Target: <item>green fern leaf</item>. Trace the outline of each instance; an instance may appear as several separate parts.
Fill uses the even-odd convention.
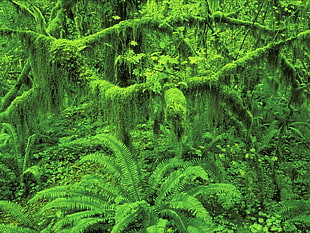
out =
[[[100,215],[102,215],[103,211],[101,210],[87,210],[89,211],[84,211],[78,212],[71,214],[69,214],[64,217],[54,224],[53,229],[56,232],[58,232],[63,228],[67,226],[73,226],[77,225],[80,220],[83,219],[91,218]],[[102,221],[108,218],[108,216],[105,216],[99,219]],[[111,215],[111,213],[109,217],[113,217]],[[112,210],[111,211],[112,213]],[[114,211],[113,212],[114,214]]]
[[[185,216],[181,214],[181,213],[171,209],[164,209],[160,211],[161,215],[169,217],[173,219],[178,230],[178,232],[183,233],[188,233],[187,230],[188,221],[192,220],[187,217],[189,216]]]
[[[186,168],[184,167],[188,164],[187,163],[177,158],[171,158],[173,159],[166,160],[160,163],[156,168],[152,174],[149,179],[149,183],[151,186],[151,190],[155,190],[159,187],[156,186],[160,185],[162,180],[164,179],[168,172],[170,172],[178,168]]]
[[[193,218],[192,220],[191,218],[189,225],[187,229],[189,233],[207,233],[214,232],[213,225],[212,223],[206,223],[203,219],[197,218]]]
[[[85,210],[89,210],[102,211],[102,213],[105,211],[109,211],[113,210],[113,208],[112,204],[108,204],[104,203],[102,199],[94,198],[95,197],[81,196],[74,196],[72,197],[62,198],[58,198],[50,202],[40,209],[39,214],[46,211],[53,209],[63,209],[67,211],[74,210],[82,211]]]
[[[6,183],[13,180],[17,178],[15,173],[5,164],[4,163],[0,163],[0,179],[3,179],[3,182]]]
[[[144,201],[140,201],[138,202],[130,203],[126,203],[117,207],[115,219],[116,224],[114,226],[112,230],[112,233],[118,233],[124,230],[131,223],[136,220],[136,219],[142,211],[148,209],[148,204]]]
[[[166,228],[168,224],[168,220],[160,218],[159,218],[156,224],[152,226],[148,227],[147,226],[146,232],[149,233],[164,233],[166,232]]]
[[[7,233],[38,233],[39,231],[32,229],[20,226],[8,225],[0,224],[0,232]]]
[[[117,161],[118,162],[121,169],[122,175],[122,180],[129,197],[134,201],[138,201],[142,200],[141,183],[139,174],[137,164],[132,158],[132,156],[126,146],[121,143],[113,137],[105,135],[97,135],[95,138],[102,140],[105,144],[109,146],[110,150],[111,148],[114,153]]]
[[[166,196],[177,191],[178,191],[182,190],[184,185],[195,179],[199,177],[203,179],[208,179],[208,175],[202,167],[198,166],[190,166],[183,170],[180,169],[171,173],[170,174],[168,178],[166,179],[158,190],[157,195],[158,193],[158,197],[156,198],[156,202],[158,203],[162,201]]]
[[[90,154],[86,156],[83,157],[79,162],[79,164],[82,164],[86,162],[87,161],[92,162],[101,166],[102,167],[106,168],[109,173],[113,175],[117,180],[121,177],[121,170],[113,157],[109,157],[101,153],[97,152],[97,153]]]
[[[102,218],[95,217],[91,218],[88,218],[82,219],[75,224],[71,229],[70,232],[78,233],[82,233],[86,232],[86,230],[99,223],[104,222],[104,219]]]
[[[183,192],[184,193],[177,193],[168,203],[171,208],[185,210],[190,212],[195,216],[204,220],[207,223],[211,225],[212,221],[211,217],[208,212],[203,206],[200,201],[199,201],[194,197],[188,194]]]
[[[18,204],[11,202],[2,200],[1,202],[0,200],[0,209],[4,212],[8,214],[14,218],[15,220],[21,224],[26,227],[30,227],[33,226],[34,220],[31,216],[25,213],[24,212],[23,208]]]

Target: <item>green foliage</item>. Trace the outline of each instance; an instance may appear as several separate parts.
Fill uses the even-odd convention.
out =
[[[97,135],[92,140],[99,140],[110,148],[115,157],[104,155],[100,152],[83,157],[79,163],[84,164],[91,162],[97,164],[104,168],[98,175],[86,175],[78,184],[56,187],[38,192],[30,202],[34,203],[41,199],[52,200],[42,208],[39,213],[44,220],[52,218],[48,213],[56,211],[58,218],[54,226],[48,226],[58,231],[69,226],[81,232],[100,223],[115,222],[111,232],[127,231],[132,228],[154,230],[164,226],[162,219],[166,219],[177,229],[181,232],[189,232],[198,227],[207,233],[212,227],[212,218],[202,203],[196,196],[212,197],[215,193],[218,197],[217,202],[225,208],[231,208],[240,198],[239,194],[234,186],[219,183],[206,185],[192,184],[195,180],[200,179],[207,183],[210,178],[202,167],[177,159],[169,159],[159,164],[150,176],[143,176],[143,180],[136,161],[126,147],[120,143],[114,138],[102,135]]]
[[[15,129],[13,125],[8,123],[1,123],[1,132],[0,136],[1,142],[0,165],[0,181],[2,185],[2,189],[3,195],[1,198],[6,198],[10,199],[14,198],[21,196],[25,192],[30,181],[38,183],[40,182],[40,174],[38,166],[29,166],[29,159],[30,149],[34,142],[35,134],[29,137],[24,153],[22,153],[20,142],[17,134]],[[28,181],[24,178],[26,177],[29,179]]]
[[[162,0],[58,1],[28,0],[0,1],[0,183],[1,199],[14,199],[23,204],[34,193],[33,204],[28,203],[25,209],[32,214],[41,207],[33,222],[44,232],[267,232],[306,232],[309,227],[309,140],[310,136],[309,113],[309,63],[309,1],[280,0],[276,1]],[[13,224],[1,226],[0,231],[37,232],[29,224],[1,214],[0,222]],[[117,140],[101,133],[115,134]],[[6,208],[12,204],[1,202]]]
[[[20,233],[24,232],[25,233],[32,233],[39,232],[36,225],[34,220],[31,216],[30,214],[26,213],[25,212],[23,208],[19,205],[18,204],[7,201],[0,201],[0,210],[14,219],[14,221],[19,225],[10,225],[0,224],[0,231],[3,232],[11,233],[15,232]]]

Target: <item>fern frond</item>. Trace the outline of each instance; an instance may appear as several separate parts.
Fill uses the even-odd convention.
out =
[[[100,215],[102,215],[102,211],[94,210],[88,210],[86,211],[78,212],[71,214],[69,214],[64,217],[58,221],[57,221],[53,227],[53,229],[55,232],[59,232],[62,228],[69,226],[75,226],[81,219],[85,219],[90,217],[94,217]],[[102,217],[101,220],[104,219],[108,218],[106,217]]]
[[[72,184],[72,186],[67,185],[69,186],[58,186],[47,189],[45,189],[35,194],[36,195],[27,202],[32,203],[33,203],[37,201],[45,199],[50,200],[52,200],[58,198],[66,197],[70,195],[72,195],[71,192],[72,189],[75,188]]]
[[[166,228],[168,223],[168,220],[160,218],[159,218],[156,224],[152,226],[146,228],[146,232],[149,233],[164,233],[166,232]]]
[[[0,200],[0,209],[4,212],[8,214],[16,220],[17,222],[26,227],[32,227],[34,223],[34,219],[29,215],[25,213],[23,209],[19,204],[8,201],[6,201],[2,200],[1,202]]]
[[[280,215],[285,217],[285,219],[289,219],[303,214],[309,212],[310,212],[310,199],[308,200],[290,200],[282,201],[281,200],[280,205],[277,209],[276,207],[276,213]]]
[[[107,204],[101,199],[85,196],[74,196],[72,197],[62,198],[58,198],[48,203],[43,207],[42,207],[38,213],[41,214],[46,211],[53,209],[62,209],[66,211],[71,211],[71,210],[75,211],[92,210],[100,211],[103,213],[106,211],[113,211],[113,205],[111,204]]]
[[[142,211],[146,210],[148,205],[145,201],[140,201],[138,202],[130,203],[126,203],[122,205],[119,205],[116,210],[115,223],[111,232],[114,233],[118,233],[126,229],[127,226],[131,223],[136,220],[136,219]]]
[[[199,218],[203,219],[206,223],[210,224],[212,223],[212,219],[208,212],[201,203],[201,202],[194,197],[186,193],[182,192],[174,195],[172,199],[170,200],[168,204],[171,208],[176,209],[188,211]]]
[[[189,225],[187,229],[189,233],[206,233],[215,232],[213,228],[213,225],[209,223],[206,223],[203,219],[197,218],[193,218],[192,220],[191,218]]]
[[[106,168],[109,173],[113,175],[116,179],[117,181],[121,176],[121,170],[119,166],[116,162],[114,158],[110,157],[107,156],[101,153],[97,152],[97,153],[90,154],[83,157],[79,162],[79,164],[81,164],[85,162],[91,162],[97,164],[102,167]]]
[[[168,172],[170,172],[178,168],[183,168],[185,167],[187,163],[180,159],[176,158],[172,158],[172,159],[165,160],[160,163],[152,173],[150,177],[149,178],[149,183],[151,186],[151,190],[153,190],[157,189],[157,186],[160,185],[161,181],[164,179]]]
[[[130,152],[127,147],[120,142],[115,138],[110,136],[104,135],[97,135],[95,138],[102,140],[114,153],[117,161],[118,162],[121,169],[122,175],[122,180],[125,187],[127,189],[128,195],[133,201],[138,201],[142,200],[141,183],[138,169],[136,161],[134,161]]]
[[[12,225],[8,225],[0,224],[0,232],[7,233],[38,233],[39,231],[25,227]]]
[[[64,217],[58,221],[57,221],[53,227],[53,229],[55,232],[59,232],[62,228],[69,226],[75,226],[79,224],[82,219],[92,218],[99,218],[95,216],[99,216],[102,215],[102,217],[100,217],[101,221],[104,221],[111,218],[114,214],[115,211],[112,209],[108,211],[110,212],[104,212],[104,216],[102,210],[89,210],[80,212],[72,213],[74,214],[69,214]]]
[[[16,156],[21,153],[20,152],[18,136],[14,126],[12,124],[6,123],[0,123],[1,128],[2,128],[1,132],[4,133],[6,131],[10,136],[11,141],[12,139],[12,145],[14,149],[15,156]]]
[[[190,183],[190,181],[194,180],[197,178],[201,178],[205,180],[207,180],[208,179],[208,175],[202,167],[198,166],[190,166],[183,170],[180,169],[170,173],[170,175],[166,179],[158,190],[157,194],[156,203],[160,203],[166,196],[177,191],[178,191],[182,190],[184,185]]]
[[[187,230],[187,225],[188,216],[183,216],[181,213],[171,209],[164,209],[160,211],[161,215],[168,217],[173,219],[176,224],[175,224],[178,230],[177,232],[184,233],[188,233]]]
[[[82,219],[75,224],[70,230],[69,232],[80,233],[86,232],[86,230],[99,223],[104,222],[104,219],[99,217],[91,217],[93,218],[88,218]]]
[[[36,195],[28,202],[33,203],[39,200],[45,199],[49,200],[53,200],[59,198],[63,198],[75,196],[87,196],[107,201],[113,200],[119,198],[120,194],[119,189],[111,184],[105,183],[103,179],[97,176],[85,176],[80,183],[73,185],[59,186],[48,189],[43,190],[35,194]]]
[[[226,179],[225,178],[226,172],[224,167],[222,163],[218,160],[214,161],[214,160],[207,157],[205,158],[199,158],[192,160],[191,161],[191,162],[193,166],[196,165],[203,167],[206,172],[208,173],[209,177],[209,181],[213,183],[214,182],[221,182]]]

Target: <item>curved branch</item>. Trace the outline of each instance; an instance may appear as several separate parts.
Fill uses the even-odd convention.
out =
[[[23,12],[25,12],[32,17],[33,17],[36,23],[36,27],[38,32],[44,34],[46,34],[46,29],[45,27],[46,23],[43,15],[39,8],[37,7],[32,3],[28,1],[24,2],[20,2],[15,0],[9,0],[9,2],[13,4],[13,6],[22,11]],[[28,2],[29,6],[25,6]]]
[[[212,16],[214,22],[219,23],[226,23],[232,25],[240,26],[244,26],[248,28],[253,29],[259,30],[271,35],[273,35],[277,33],[281,33],[285,31],[286,29],[287,28],[277,29],[272,29],[259,23],[249,21],[239,20],[228,16],[230,15],[226,14],[225,14],[221,12],[215,12]]]
[[[3,97],[3,101],[1,101],[0,110],[0,112],[3,112],[10,104],[16,96],[18,91],[25,82],[31,69],[29,59],[24,66],[22,71],[15,84],[7,94]]]

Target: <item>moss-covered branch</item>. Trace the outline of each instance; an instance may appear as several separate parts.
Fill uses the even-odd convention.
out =
[[[212,19],[213,17],[214,22],[219,23],[225,23],[231,25],[240,26],[244,26],[248,28],[257,30],[273,35],[276,33],[280,33],[286,30],[285,28],[279,29],[272,29],[259,23],[248,21],[241,20],[233,18],[228,15],[221,12],[216,12],[212,14]]]
[[[0,112],[2,112],[8,107],[15,97],[16,97],[17,93],[22,85],[23,84],[25,83],[31,69],[29,61],[27,61],[23,68],[23,69],[15,84],[11,89],[2,99],[0,107]]]
[[[44,34],[46,34],[46,27],[45,29],[46,23],[44,17],[41,12],[40,9],[30,2],[28,1],[23,1],[9,0],[9,2],[13,4],[13,5],[18,11],[22,12],[23,15],[27,15],[32,17],[35,21],[36,28],[37,32]]]
[[[114,35],[115,34],[119,35],[121,31],[122,32],[129,28],[133,29],[138,30],[142,28],[150,28],[154,30],[164,31],[168,33],[172,33],[173,29],[170,25],[163,21],[158,20],[147,17],[139,19],[132,19],[121,21],[121,22],[110,27],[102,30],[94,34],[87,36],[86,36],[79,40],[83,44],[87,45],[91,45],[95,43],[99,43],[108,36]]]
[[[26,39],[30,39],[34,41],[37,38],[42,35],[42,34],[29,30],[17,30],[9,28],[0,28],[0,35],[3,36],[10,36],[14,35],[18,36],[21,40]]]

